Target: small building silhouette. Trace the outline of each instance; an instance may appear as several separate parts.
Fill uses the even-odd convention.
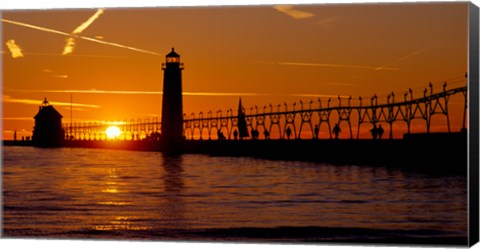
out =
[[[59,147],[63,145],[65,132],[62,127],[62,120],[63,116],[48,102],[46,98],[45,98],[41,105],[38,112],[34,117],[35,123],[32,140],[33,140],[33,145],[37,147]]]

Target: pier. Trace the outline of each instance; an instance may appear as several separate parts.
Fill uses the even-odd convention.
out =
[[[200,153],[215,156],[244,156],[275,160],[285,160],[308,161],[334,164],[379,165],[440,172],[466,173],[467,155],[467,75],[439,85],[429,84],[420,94],[411,89],[406,90],[402,96],[396,96],[394,92],[388,93],[384,99],[380,98],[376,94],[369,98],[339,96],[335,99],[320,99],[297,103],[244,107],[240,98],[236,112],[230,109],[187,114],[182,111],[182,75],[183,65],[180,61],[180,56],[172,49],[162,67],[164,71],[164,79],[162,119],[154,119],[120,120],[108,122],[72,122],[60,124],[62,116],[44,99],[36,117],[33,141],[4,141],[4,145],[49,147],[90,148],[120,149],[146,151],[156,151],[175,154],[186,153]],[[463,126],[452,128],[450,120],[449,102],[452,97],[463,100]],[[437,124],[442,121],[444,129],[432,131],[432,122],[435,118]],[[422,132],[412,131],[412,125],[415,122],[424,128]],[[108,133],[109,127],[115,127],[117,133],[112,138]],[[49,113],[55,113],[53,127]],[[41,132],[48,131],[48,135]]]

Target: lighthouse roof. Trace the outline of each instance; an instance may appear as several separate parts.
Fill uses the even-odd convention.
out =
[[[39,109],[39,111],[34,117],[35,120],[44,119],[60,119],[63,117],[53,106],[49,105],[47,106],[41,106]]]
[[[173,47],[172,50],[168,55],[167,53],[166,57],[180,57],[180,55],[175,52]]]

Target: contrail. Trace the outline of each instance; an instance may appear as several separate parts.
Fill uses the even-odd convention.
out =
[[[75,29],[72,33],[72,34],[77,35],[84,31],[87,28],[102,14],[104,13],[104,9],[98,9],[96,13],[90,17],[90,18]],[[75,43],[75,39],[72,37],[68,37],[66,41],[67,42],[64,48],[62,55],[66,55],[72,53],[74,49]]]
[[[56,34],[75,38],[80,39],[88,40],[89,41],[98,43],[111,46],[122,48],[134,51],[153,55],[160,56],[161,56],[161,54],[154,52],[146,50],[133,47],[127,46],[121,44],[110,42],[105,41],[92,38],[68,33],[48,28],[38,26],[21,22],[1,18],[0,20],[3,22],[15,25],[29,28],[37,30]]]
[[[92,24],[100,15],[104,13],[104,9],[98,9],[96,13],[90,17],[90,18],[75,29],[72,33],[73,34],[79,34],[82,32]]]
[[[301,19],[313,17],[315,15],[312,13],[295,9],[294,8],[293,6],[289,5],[277,5],[273,7],[274,9],[291,17],[295,19]]]
[[[324,19],[323,19],[319,21],[316,22],[317,25],[323,26],[327,26],[333,22],[338,18],[336,17],[332,17]]]
[[[12,58],[19,58],[24,57],[23,52],[22,54],[22,49],[17,45],[13,39],[6,41],[6,44],[11,54]]]
[[[389,63],[387,63],[383,65],[376,68],[375,71],[383,70],[387,67],[384,66],[388,66],[399,62],[414,56],[419,54],[424,50],[418,50],[410,54],[397,59]]]
[[[15,103],[33,105],[40,105],[41,101],[37,100],[29,99],[17,99],[7,95],[3,95],[3,102],[8,103]],[[69,106],[71,105],[75,107],[81,107],[96,108],[100,108],[100,106],[99,105],[85,104],[78,103],[62,102],[55,102],[49,101],[50,104],[60,106]]]
[[[336,64],[316,63],[312,63],[292,62],[257,62],[260,63],[278,64],[280,65],[301,66],[321,67],[340,68],[362,69],[368,70],[399,70],[399,68],[384,67],[378,68],[380,67],[368,66],[356,65],[340,64]]]
[[[99,90],[95,89],[71,90],[44,90],[22,89],[4,89],[4,92],[26,92],[30,93],[34,92],[41,93],[66,93],[101,94],[109,94],[132,95],[160,95],[164,93],[161,91],[139,91],[117,90]],[[285,96],[308,97],[332,97],[337,98],[339,95],[315,94],[316,93],[259,93],[249,93],[221,92],[183,92],[182,94],[185,96],[226,96],[224,97],[232,96],[236,97],[239,96],[249,96],[253,97],[258,96]],[[343,98],[349,97],[350,96],[344,95],[339,96]],[[38,103],[38,101],[35,102]]]

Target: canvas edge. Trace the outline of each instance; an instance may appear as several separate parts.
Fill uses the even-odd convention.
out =
[[[468,195],[469,215],[468,230],[468,243],[470,247],[477,243],[479,240],[479,7],[470,1],[468,11],[469,21],[469,28],[468,32],[469,36],[469,56],[468,81],[469,115],[469,154],[468,175]]]

